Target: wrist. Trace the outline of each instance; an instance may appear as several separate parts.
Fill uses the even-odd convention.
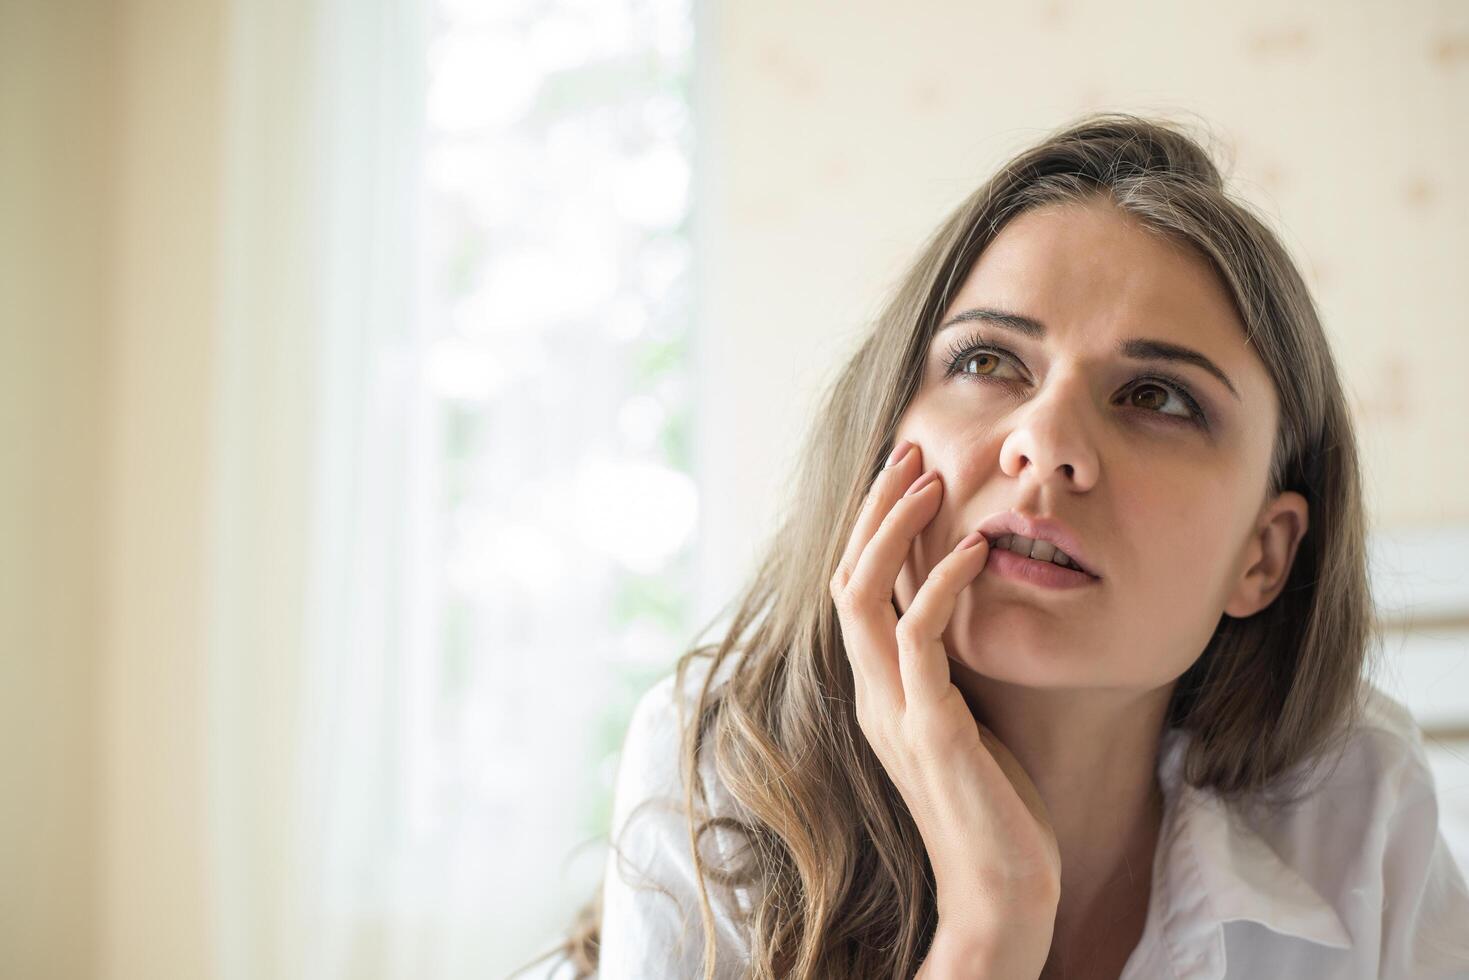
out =
[[[978,931],[943,926],[942,922],[914,980],[1037,980],[1049,955],[1051,933],[1047,929],[1044,936],[1012,930],[1001,936]]]
[[[914,980],[960,980],[964,978],[978,978],[983,975],[984,965],[991,956],[990,946],[978,936],[952,929],[946,929],[940,926]]]

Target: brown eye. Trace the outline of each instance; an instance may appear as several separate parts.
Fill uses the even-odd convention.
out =
[[[1168,393],[1159,387],[1152,385],[1145,385],[1133,390],[1133,402],[1137,407],[1150,408],[1159,408],[1166,404]],[[1137,397],[1140,393],[1144,396],[1141,401]]]
[[[996,378],[995,369],[1005,367],[1007,360],[1012,366],[1012,371],[1016,371],[1017,359],[1007,351],[988,345],[980,346],[984,342],[977,336],[970,336],[954,344],[943,358],[945,379],[956,375],[971,376],[987,379]],[[967,370],[971,363],[977,364],[980,369],[973,371]],[[1022,376],[1017,372],[1012,379],[1021,380]]]
[[[1182,392],[1161,384],[1144,382],[1131,390],[1127,395],[1130,406],[1144,409],[1155,414],[1182,421],[1196,421],[1202,419],[1202,413],[1198,411],[1190,398]],[[1177,412],[1165,409],[1171,399],[1177,400],[1183,411]]]
[[[966,368],[971,364],[984,362],[988,362],[988,369],[982,368],[976,371],[967,371],[964,373],[989,374],[999,363],[999,359],[992,354],[986,353],[981,353],[970,358],[963,364]]]
[[[996,351],[972,348],[955,356],[951,362],[948,373],[981,378],[1003,380],[1019,380],[1020,376],[1017,372],[1009,379],[998,373],[1008,366],[1005,356]],[[970,365],[976,365],[976,370],[969,370]],[[1012,373],[1016,369],[1011,367]]]

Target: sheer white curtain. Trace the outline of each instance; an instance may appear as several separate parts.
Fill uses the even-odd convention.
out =
[[[413,683],[405,653],[423,634],[422,577],[410,573],[424,509],[410,477],[422,448],[423,408],[414,379],[421,320],[416,315],[426,12],[419,0],[242,0],[228,5],[227,143],[212,478],[209,610],[209,773],[215,974],[240,979],[413,975],[393,921],[398,869],[371,854],[401,810],[403,747],[393,713]]]
[[[682,0],[486,4],[441,0],[241,0],[230,5],[226,193],[211,480],[208,745],[216,975],[231,980],[441,980],[501,976],[550,944],[601,875],[605,829],[617,749],[631,705],[690,639],[697,495],[689,475],[689,386],[682,370],[688,334],[688,115],[683,88],[691,46],[689,5]]]

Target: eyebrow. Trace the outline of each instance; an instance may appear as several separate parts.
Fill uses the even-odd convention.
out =
[[[1131,338],[1119,342],[1116,347],[1117,353],[1130,359],[1189,364],[1204,370],[1221,382],[1237,400],[1241,401],[1240,395],[1226,374],[1210,359],[1198,351],[1171,343],[1147,338]],[[934,336],[965,322],[982,321],[1038,339],[1044,337],[1047,331],[1045,325],[1039,321],[1023,315],[983,308],[973,308],[959,313],[941,325],[935,332]]]

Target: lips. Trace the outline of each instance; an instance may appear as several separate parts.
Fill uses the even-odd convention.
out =
[[[1031,516],[1012,511],[1004,511],[992,515],[984,520],[978,528],[993,548],[995,541],[1007,534],[1017,534],[1023,537],[1047,541],[1063,551],[1074,561],[1080,571],[1095,579],[1102,577],[1086,546],[1081,541],[1079,535],[1063,522],[1053,517]]]

